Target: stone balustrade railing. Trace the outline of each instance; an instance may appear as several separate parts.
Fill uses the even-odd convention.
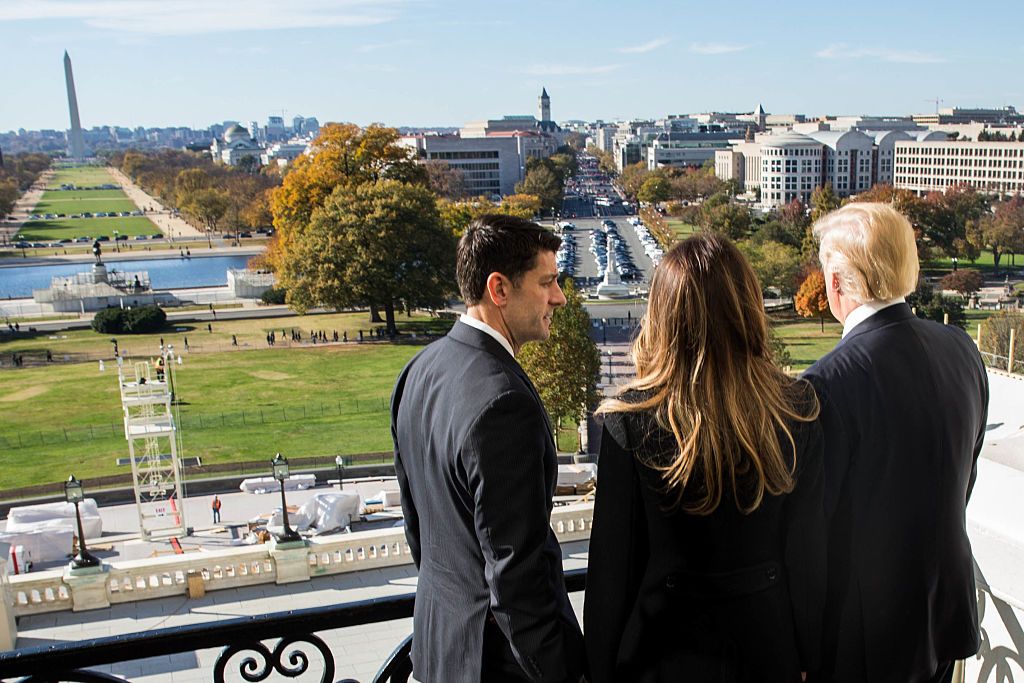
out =
[[[66,610],[77,611],[102,608],[119,603],[184,595],[196,590],[209,591],[272,583],[280,584],[307,580],[316,577],[413,563],[412,556],[402,528],[349,533],[311,539],[305,544],[269,544],[146,559],[105,563],[101,569],[80,571],[53,570],[10,577],[8,589],[11,595],[6,604],[16,617]],[[592,525],[593,504],[585,503],[554,508],[550,523],[561,543],[588,539]]]
[[[210,591],[250,585],[302,581],[322,576],[412,563],[412,558],[401,528],[330,536],[291,546],[270,544],[133,561],[114,561],[95,573],[73,574],[66,570],[5,577],[4,561],[0,558],[0,597],[8,593],[0,608],[0,650],[12,648],[15,642],[14,616],[71,610],[93,609],[130,601],[186,595],[195,589]],[[978,655],[967,659],[962,669],[963,680],[981,683],[1015,680],[1024,674],[1024,560],[1024,535],[1018,521],[1024,514],[1024,472],[982,459],[979,463],[978,481],[968,509],[968,525],[977,565],[979,611],[983,643]],[[593,504],[580,504],[556,508],[550,522],[560,542],[583,541],[591,536]]]

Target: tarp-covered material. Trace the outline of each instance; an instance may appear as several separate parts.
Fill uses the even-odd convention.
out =
[[[315,530],[314,535],[322,534],[348,527],[354,518],[359,517],[361,505],[360,496],[354,491],[338,491],[318,494],[306,502],[295,512],[289,512],[289,526],[298,531]],[[267,530],[273,533],[280,533],[283,528],[283,522],[280,509],[276,509],[267,524]]]
[[[77,534],[74,504],[64,502],[58,502],[11,508],[8,514],[7,532],[25,532],[48,529],[67,529]],[[83,531],[87,539],[97,538],[102,535],[102,522],[95,499],[87,498],[80,502],[79,509],[82,521]]]
[[[557,486],[579,486],[596,480],[597,474],[597,465],[592,463],[581,463],[583,464],[561,465],[558,466]]]
[[[249,478],[242,481],[239,487],[242,492],[259,494],[280,491],[280,483],[272,477],[260,477],[258,478]],[[285,486],[285,490],[303,490],[314,487],[316,483],[315,475],[309,474],[292,475],[284,481]]]
[[[25,571],[25,567],[31,562],[44,562],[64,560],[72,554],[73,548],[73,533],[69,527],[64,529],[60,528],[53,528],[14,532],[0,532],[0,542],[9,544],[13,547],[20,547],[17,560],[21,571]]]
[[[369,505],[380,505],[384,507],[396,507],[401,504],[400,493],[398,490],[386,490],[382,489],[372,498],[365,501]]]

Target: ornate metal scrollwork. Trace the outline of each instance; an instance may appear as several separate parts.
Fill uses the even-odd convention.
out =
[[[18,683],[50,683],[54,681],[59,681],[73,683],[123,683],[123,679],[109,674],[102,673],[85,670],[74,670],[58,674],[48,673],[50,674],[33,675],[19,679]]]
[[[412,635],[410,634],[394,649],[373,679],[373,683],[407,683],[412,673],[411,649],[412,643]]]
[[[1009,635],[1013,647],[995,645],[986,628],[981,627],[981,642],[977,657],[982,663],[977,682],[985,683],[1014,683],[1014,669],[1024,670],[1024,630],[1018,620],[1012,607],[995,596],[980,581],[977,590],[979,624],[983,624],[989,603]],[[981,576],[980,571],[976,568],[976,572]]]
[[[244,680],[250,683],[257,683],[268,678],[275,669],[280,675],[290,678],[298,678],[308,671],[310,662],[307,653],[295,645],[307,643],[319,651],[323,658],[324,664],[321,683],[331,683],[334,678],[335,666],[333,654],[327,645],[314,634],[305,634],[282,638],[271,652],[261,641],[250,641],[233,644],[224,649],[218,659],[214,668],[214,683],[224,683],[225,679],[224,675],[229,662],[237,655],[248,652],[255,652],[257,657],[250,656],[243,659],[238,663],[239,673]]]

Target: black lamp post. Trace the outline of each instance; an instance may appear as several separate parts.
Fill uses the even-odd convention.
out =
[[[612,366],[612,353],[609,349],[607,352],[606,350],[608,365],[608,381],[609,385],[613,383]]]
[[[338,476],[339,490],[343,490],[343,477],[345,460],[341,455],[337,455],[335,459],[336,466],[338,471]]]
[[[102,563],[87,550],[79,508],[79,504],[84,498],[83,488],[81,482],[71,475],[64,485],[65,498],[68,503],[72,503],[75,507],[79,541],[78,546],[78,552],[69,565],[73,569],[79,569],[98,566]]]
[[[280,542],[285,542],[302,541],[301,536],[290,527],[285,492],[285,481],[289,476],[289,467],[287,459],[283,458],[281,453],[277,453],[272,461],[272,465],[273,477],[280,482],[281,488],[282,508],[283,532],[277,540]]]

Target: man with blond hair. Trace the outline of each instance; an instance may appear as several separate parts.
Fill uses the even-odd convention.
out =
[[[917,286],[919,266],[914,233],[906,218],[886,204],[853,203],[822,218],[815,225],[830,309],[843,328],[843,337],[834,350],[813,365],[805,375],[818,390],[825,438],[826,510],[829,517],[828,583],[823,632],[823,668],[816,680],[883,683],[913,683],[951,681],[954,661],[974,654],[980,645],[972,553],[964,520],[986,424],[988,389],[986,372],[972,340],[961,329],[917,318],[904,298]]]

